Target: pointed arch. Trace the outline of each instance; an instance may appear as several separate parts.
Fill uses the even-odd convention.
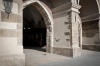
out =
[[[53,40],[53,19],[52,12],[47,5],[42,2],[43,1],[35,0],[27,0],[29,1],[25,1],[23,4],[24,9],[25,7],[31,4],[38,10],[43,17],[46,25],[47,31],[46,41],[47,45],[46,51],[49,52],[53,53],[52,52]]]

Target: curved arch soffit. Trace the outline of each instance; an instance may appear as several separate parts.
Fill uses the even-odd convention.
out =
[[[100,0],[96,0],[98,6],[99,12],[100,15]]]
[[[50,21],[47,21],[50,23],[47,24],[46,22],[46,26],[50,24],[52,28],[53,26],[53,19],[52,12],[49,7],[42,2],[38,0],[28,0],[30,1],[25,1],[23,4],[23,6],[24,8],[29,5],[33,3],[33,4],[36,3],[40,6],[42,6],[39,8],[43,9],[41,11],[43,10],[43,12],[46,14],[40,14],[43,16],[47,16],[46,19]],[[39,12],[40,12],[40,11],[39,11]]]
[[[97,5],[98,14],[99,22],[100,20],[100,0],[95,0],[95,4]],[[81,0],[79,2],[79,6],[81,1]]]
[[[98,0],[96,0],[97,5],[98,7],[99,13],[100,15],[100,1]]]

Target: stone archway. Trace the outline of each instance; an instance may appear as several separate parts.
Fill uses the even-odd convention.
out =
[[[99,17],[100,11],[99,12],[100,8],[99,9],[100,6],[97,5],[99,4],[98,0],[93,0],[90,2],[91,1],[87,1],[81,0],[80,3],[80,4],[82,7],[80,10],[80,15],[82,20],[83,26],[83,32],[82,30],[83,34],[83,48],[86,49],[90,50],[94,50],[98,51],[98,48],[100,43],[99,39],[100,39],[99,35],[100,37],[100,27],[98,25],[99,22],[100,24],[99,19],[100,21]]]
[[[98,6],[99,12],[100,15],[100,0],[96,0]]]
[[[96,0],[98,6],[99,12],[99,27],[100,25],[100,0]],[[100,26],[99,28],[99,42],[100,40]]]
[[[25,1],[23,5],[25,7],[30,4],[33,4],[36,9],[38,10],[43,17],[46,25],[47,30],[46,41],[47,46],[46,49],[47,52],[52,53],[53,39],[53,22],[52,13],[48,6],[46,5],[42,2],[38,0],[28,0],[30,1]]]

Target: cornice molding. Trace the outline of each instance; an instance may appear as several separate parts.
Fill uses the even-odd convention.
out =
[[[77,4],[72,3],[68,3],[57,7],[53,9],[52,10],[53,14],[55,14],[66,11],[73,11],[80,12],[78,11],[81,7],[81,6]]]
[[[95,20],[99,20],[100,18],[100,14],[98,13],[94,14],[88,16],[82,17],[81,16],[82,22],[86,22]]]

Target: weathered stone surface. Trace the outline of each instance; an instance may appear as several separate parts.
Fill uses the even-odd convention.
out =
[[[19,15],[11,13],[8,18],[8,14],[2,11],[1,12],[1,21],[4,22],[8,22],[21,23],[22,21],[22,17]]]
[[[61,13],[53,14],[53,18],[56,19],[56,18],[67,17],[65,16],[69,17],[68,16],[67,12],[63,12]]]
[[[46,52],[48,53],[52,53],[52,48],[49,44],[48,46],[47,44],[46,49],[47,47]]]
[[[83,50],[79,47],[74,47],[73,50],[73,57],[76,57],[81,56],[82,51],[80,50]]]
[[[83,38],[83,48],[86,49],[95,50],[99,50],[97,49],[99,46],[97,45],[100,44],[99,37],[99,28],[98,23],[99,21],[98,20],[94,20],[94,21],[87,22],[83,22],[82,25],[83,29],[83,33],[82,36],[83,34],[82,40]],[[97,46],[98,46],[98,47],[97,47]]]
[[[88,50],[96,51],[100,51],[100,45],[82,45],[82,48]]]
[[[0,56],[0,66],[25,66],[25,55],[24,54],[22,55],[12,55],[4,56]]]
[[[53,53],[56,54],[57,54],[65,56],[73,56],[73,53],[72,48],[67,48],[57,47],[53,47]]]
[[[17,29],[22,30],[23,28],[23,24],[22,23],[18,23],[17,25]]]
[[[22,37],[17,37],[17,45],[21,45],[22,47],[23,41]]]
[[[18,30],[14,30],[6,29],[0,29],[0,37],[21,37],[22,35],[22,31]]]
[[[62,47],[53,47],[53,53],[55,54],[59,54],[60,55],[72,57],[76,57],[81,55],[81,52],[80,48],[69,48],[71,47],[67,48],[66,46],[66,48]]]
[[[12,23],[4,22],[0,22],[0,28],[7,29],[17,29],[17,23]]]

